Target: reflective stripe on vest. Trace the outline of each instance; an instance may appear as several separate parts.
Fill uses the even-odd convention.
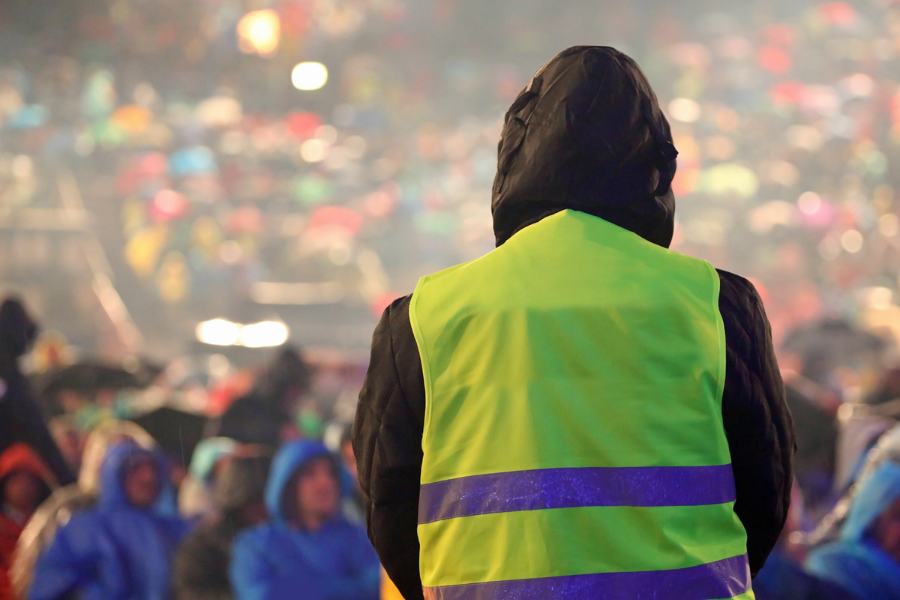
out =
[[[724,384],[724,332],[718,310],[718,276],[709,264],[659,248],[612,224],[576,211],[563,211],[522,230],[500,248],[475,261],[421,279],[409,312],[422,361],[427,396],[419,515],[420,567],[426,598],[479,600],[524,599],[697,600],[752,599],[745,533],[733,510],[734,483],[721,415],[721,397]]]

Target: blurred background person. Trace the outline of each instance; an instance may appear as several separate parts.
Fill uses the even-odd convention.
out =
[[[21,371],[19,362],[36,338],[38,326],[30,317],[21,301],[15,298],[9,298],[0,303],[0,451],[19,441],[24,442],[40,455],[62,485],[70,484],[74,479],[67,464],[54,441],[30,390],[30,384]]]
[[[58,600],[77,592],[84,600],[115,598],[126,600],[166,600],[171,598],[171,561],[178,544],[187,532],[187,525],[177,516],[174,494],[169,481],[169,470],[164,457],[158,450],[147,450],[128,440],[113,444],[104,460],[101,472],[100,491],[97,506],[74,514],[57,532],[51,544],[38,559],[28,596],[29,600]]]
[[[259,524],[266,520],[267,514],[264,499],[265,486],[272,458],[260,449],[251,447],[242,447],[226,460],[213,486],[214,509],[182,543],[175,557],[173,568],[173,587],[175,600],[232,600],[234,596],[229,577],[233,545],[236,537],[245,529]]]
[[[296,420],[296,414],[300,401],[309,388],[311,378],[309,370],[298,349],[287,347],[280,350],[262,370],[249,393],[233,402],[219,419],[211,424],[210,435],[229,438],[241,443],[277,446],[280,442],[298,437],[299,431]]]
[[[286,443],[276,454],[265,492],[266,504],[269,514],[268,521],[241,534],[236,541],[231,568],[231,579],[237,600],[288,600],[301,595],[306,600],[375,600],[379,597],[380,575],[378,559],[362,527],[349,523],[340,512],[341,481],[338,462],[322,443],[307,441],[295,441]]]
[[[889,461],[879,466],[863,484],[854,498],[846,521],[842,527],[838,541],[823,546],[813,551],[807,560],[806,566],[810,573],[851,592],[857,600],[900,600],[900,464]]]
[[[103,422],[88,434],[80,460],[81,466],[77,482],[57,489],[40,507],[30,520],[19,538],[11,573],[12,582],[19,598],[27,598],[37,559],[52,542],[59,526],[68,522],[72,515],[96,505],[101,489],[101,471],[110,448],[117,443],[128,440],[147,450],[155,448],[155,442],[142,428],[132,422],[111,420]]]
[[[17,543],[22,531],[37,508],[57,486],[56,479],[45,464],[30,447],[20,442],[9,447],[0,454],[0,600],[15,600],[16,596],[10,577],[10,571]]]

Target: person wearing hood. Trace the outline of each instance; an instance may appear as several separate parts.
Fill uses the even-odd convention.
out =
[[[0,600],[15,600],[16,596],[11,582],[9,573],[18,540],[25,526],[37,508],[49,495],[56,486],[55,478],[49,469],[34,451],[24,443],[17,443],[10,447],[0,455]]]
[[[22,302],[15,298],[9,298],[0,303],[0,452],[18,442],[25,443],[39,455],[61,485],[72,483],[74,478],[69,467],[49,431],[31,391],[29,381],[20,370],[19,361],[29,350],[37,336],[38,326],[31,318]]]
[[[379,562],[363,528],[352,524],[340,512],[340,468],[336,460],[322,443],[310,441],[294,441],[283,446],[276,455],[266,488],[265,499],[269,515],[269,521],[240,534],[235,545],[231,569],[232,583],[237,600],[377,600],[379,596],[380,574]]]
[[[72,514],[95,506],[100,492],[101,473],[104,459],[113,444],[129,439],[149,451],[156,447],[153,438],[137,424],[127,421],[108,420],[103,422],[91,431],[85,442],[77,483],[57,488],[40,507],[30,520],[19,538],[10,575],[18,598],[27,598],[38,558],[52,542],[60,525],[68,521]]]
[[[390,304],[374,333],[369,368],[359,401],[352,435],[370,537],[387,572],[405,598],[532,598],[649,597],[658,589],[671,590],[678,599],[752,597],[751,580],[777,541],[787,516],[791,486],[792,424],[762,302],[751,282],[671,250],[675,205],[671,186],[678,154],[650,83],[634,61],[611,47],[579,46],[563,51],[538,72],[506,113],[491,204],[497,249],[476,260],[421,279],[414,293]]]
[[[170,566],[176,547],[187,531],[187,525],[177,515],[173,490],[169,481],[169,469],[164,455],[159,450],[146,450],[129,439],[112,445],[101,468],[99,497],[96,506],[73,514],[67,523],[59,528],[51,544],[38,559],[28,596],[29,600],[57,600],[78,592],[83,600],[167,600],[171,598],[170,581]]]
[[[218,476],[213,491],[213,500],[217,510],[184,540],[177,553],[173,569],[174,596],[176,600],[230,600],[234,597],[229,580],[229,569],[234,541],[238,534],[246,528],[259,524],[266,520],[267,514],[264,501],[264,490],[271,462],[270,454],[261,454],[251,448],[235,448]]]
[[[850,592],[859,600],[900,600],[900,464],[890,461],[884,463],[863,483],[853,499],[847,520],[843,527],[838,541],[821,547],[813,551],[807,559],[806,568],[809,572]]]
[[[212,422],[207,437],[226,437],[241,443],[265,445],[276,447],[282,442],[300,436],[293,416],[298,404],[310,385],[311,373],[299,350],[288,346],[280,351],[258,377],[251,391],[246,395],[234,401],[220,418]]]

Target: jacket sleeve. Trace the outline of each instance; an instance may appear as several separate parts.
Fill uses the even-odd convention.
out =
[[[96,532],[92,531],[97,524],[92,521],[86,521],[77,514],[64,526],[58,529],[53,540],[37,561],[27,600],[58,600],[70,597],[71,593],[94,582],[99,575],[98,571],[100,558],[94,542]],[[121,577],[122,573],[103,573],[108,577],[112,577],[118,581],[105,582],[105,589],[121,589]]]
[[[406,600],[422,600],[423,595],[419,573],[419,545],[417,533],[419,484],[422,465],[422,437],[424,425],[425,394],[421,363],[409,319],[409,304],[411,296],[396,301],[386,309],[374,333],[370,363],[365,382],[360,394],[352,436],[368,529],[369,537],[386,571]]]
[[[781,534],[788,514],[792,482],[792,458],[795,446],[791,416],[785,400],[785,392],[772,343],[770,329],[761,299],[752,284],[739,276],[719,270],[720,284],[719,308],[723,319],[726,342],[726,376],[722,405],[724,426],[729,444],[737,494],[734,510],[747,531],[750,568],[754,576],[762,567]]]

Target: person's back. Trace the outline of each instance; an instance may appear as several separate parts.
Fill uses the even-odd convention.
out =
[[[751,580],[779,536],[789,500],[792,434],[762,304],[749,282],[669,250],[675,205],[670,188],[677,154],[651,88],[634,61],[610,48],[580,47],[566,50],[542,69],[510,108],[501,140],[492,207],[498,249],[475,261],[422,278],[414,294],[389,306],[373,338],[372,358],[353,430],[370,536],[387,571],[406,598],[589,598],[616,597],[692,599],[752,598]]]
[[[110,598],[125,600],[167,600],[170,596],[170,563],[176,547],[188,528],[177,515],[164,457],[158,452],[147,451],[128,439],[112,446],[103,463],[98,504],[75,514],[57,531],[51,544],[38,559],[28,596],[30,600],[57,600],[77,591],[84,600],[104,600]]]

